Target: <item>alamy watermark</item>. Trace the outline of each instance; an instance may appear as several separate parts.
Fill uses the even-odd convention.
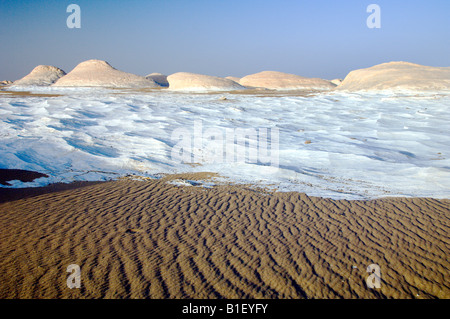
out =
[[[211,128],[203,129],[203,124],[201,120],[195,120],[193,129],[183,128],[178,128],[173,131],[171,135],[171,140],[177,143],[171,149],[171,159],[177,163],[203,164],[226,163],[240,163],[257,164],[275,167],[279,166],[279,128]]]
[[[366,22],[367,27],[371,29],[376,28],[381,28],[381,9],[379,5],[375,4],[371,4],[366,8],[367,13],[371,13],[367,19]]]
[[[80,288],[81,286],[81,270],[79,265],[75,264],[70,264],[67,268],[67,272],[71,273],[68,277],[66,281],[67,287],[70,289],[76,288]]]
[[[66,11],[67,13],[71,13],[67,18],[66,23],[67,27],[71,29],[76,28],[81,28],[81,9],[79,5],[75,4],[71,4],[67,7]]]
[[[70,4],[66,10],[67,13],[71,13],[67,18],[66,23],[67,27],[71,29],[76,28],[81,28],[81,9],[79,5],[75,4]],[[381,28],[381,7],[377,4],[371,4],[366,9],[367,13],[371,13],[367,19],[366,22],[367,27],[371,29],[376,28]]]
[[[377,289],[381,288],[381,269],[379,265],[375,264],[372,264],[367,267],[367,272],[371,274],[366,278],[366,283],[368,288],[373,289]]]

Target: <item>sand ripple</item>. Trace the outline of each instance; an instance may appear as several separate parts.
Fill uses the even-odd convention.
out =
[[[158,181],[140,181],[124,180],[93,185],[66,191],[46,194],[0,204],[0,298],[418,298],[450,298],[449,227],[450,200],[396,198],[367,201],[336,201],[312,197],[297,193],[266,193],[235,186],[219,186],[209,189],[198,187],[180,187],[169,184],[163,179]],[[368,289],[365,282],[367,276],[366,267],[373,263],[379,264],[382,274],[381,289]],[[67,289],[68,264],[81,265],[81,289]]]

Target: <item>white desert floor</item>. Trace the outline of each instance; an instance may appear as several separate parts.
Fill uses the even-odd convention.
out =
[[[32,90],[43,93],[59,93],[65,95],[51,98],[34,96],[10,97],[0,94],[0,168],[10,168],[32,170],[48,174],[50,178],[41,178],[32,183],[11,182],[12,187],[41,186],[49,183],[85,180],[107,180],[130,174],[155,177],[160,173],[205,172],[217,172],[228,181],[266,186],[284,191],[299,191],[309,195],[341,199],[369,199],[387,196],[402,196],[450,198],[450,94],[405,92],[353,93],[331,92],[305,97],[286,94],[278,95],[218,93],[214,94],[177,93],[164,90],[146,92],[97,89],[41,88]],[[209,142],[204,135],[212,129],[226,139],[226,133],[238,128],[260,130],[267,127],[269,135],[279,129],[279,149],[278,168],[261,162],[241,163],[222,161],[220,155],[213,164],[207,146],[220,145],[221,141]],[[200,157],[192,160],[193,164],[180,163],[171,153],[180,141],[174,138],[174,132],[184,132],[194,137],[201,131],[203,138],[200,144],[196,141],[191,151]]]

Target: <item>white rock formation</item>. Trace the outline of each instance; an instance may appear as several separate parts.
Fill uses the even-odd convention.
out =
[[[3,80],[5,81],[0,81],[0,86],[6,86],[11,84],[14,82],[7,80]]]
[[[309,78],[296,75],[273,71],[264,71],[259,73],[248,75],[240,79],[239,83],[244,86],[249,87],[263,88],[277,90],[308,90],[312,89],[323,90],[330,90],[336,86],[329,81],[316,78]]]
[[[336,88],[336,90],[358,91],[363,90],[412,90],[416,91],[443,90],[450,90],[450,67],[436,67],[426,66],[405,62],[390,62],[377,65],[369,68],[356,70],[349,73],[344,80],[341,85]]]
[[[169,84],[169,89],[173,90],[194,91],[229,91],[245,89],[244,87],[237,83],[231,80],[223,78],[212,76],[192,73],[184,72],[178,72],[167,77]]]
[[[337,86],[339,86],[342,82],[344,80],[340,79],[334,79],[330,81],[332,83],[336,85]]]
[[[151,73],[144,78],[149,79],[150,79],[157,83],[159,85],[163,87],[167,87],[169,86],[169,82],[167,80],[167,76],[160,73]]]
[[[237,83],[239,83],[240,79],[239,77],[230,76],[226,76],[228,77],[225,77],[225,79],[228,79],[233,81]]]
[[[155,88],[160,86],[155,83],[155,81],[133,74],[120,71],[114,68],[108,63],[106,61],[98,60],[88,60],[77,65],[73,70],[53,84],[52,86],[63,87],[102,87],[125,88]]]
[[[23,87],[30,86],[48,86],[52,84],[60,78],[67,74],[62,70],[58,68],[53,66],[43,65],[39,65],[32,70],[29,74],[22,78],[12,83],[12,86],[19,86]]]

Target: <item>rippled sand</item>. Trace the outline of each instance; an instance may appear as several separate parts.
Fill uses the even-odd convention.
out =
[[[206,174],[169,176],[160,180],[123,180],[96,184],[0,203],[0,298],[340,298],[450,298],[450,263],[448,258],[450,250],[450,200],[392,198],[367,201],[338,201],[307,196],[299,193],[272,193],[241,186],[217,186],[210,188],[171,185],[166,182],[173,178],[204,179]],[[66,285],[68,264],[81,265],[81,289],[69,289]],[[367,266],[374,263],[381,267],[381,289],[367,289]]]

